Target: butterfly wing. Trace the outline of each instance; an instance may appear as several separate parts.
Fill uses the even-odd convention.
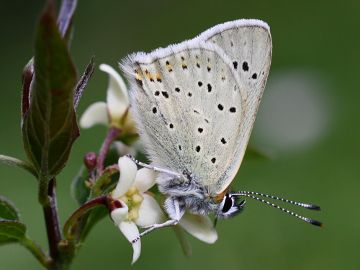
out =
[[[156,50],[148,54],[142,53],[133,54],[124,61],[122,67],[131,84],[131,103],[136,123],[147,153],[153,164],[176,172],[190,174],[201,185],[207,188],[210,194],[215,195],[221,192],[231,183],[242,161],[268,74],[271,56],[271,39],[268,27],[265,23],[254,20],[239,20],[219,25],[206,31],[192,40]]]
[[[255,119],[259,104],[264,90],[270,67],[271,60],[272,46],[270,31],[267,24],[258,20],[238,20],[236,21],[228,22],[214,27],[201,34],[198,38],[203,40],[207,43],[215,44],[220,47],[231,60],[233,70],[237,75],[246,92],[245,108],[243,117],[240,123],[240,131],[237,138],[236,150],[231,162],[224,174],[220,176],[216,185],[218,188],[217,192],[222,192],[231,182],[235,176],[239,168],[243,158]]]
[[[175,172],[192,175],[193,179],[213,193],[219,188],[214,186],[230,165],[237,145],[237,138],[239,137],[244,110],[245,87],[241,85],[228,57],[217,47],[195,39],[163,49],[159,49],[149,54],[139,53],[133,55],[123,62],[123,69],[131,83],[130,97],[135,120],[147,153],[153,164]]]

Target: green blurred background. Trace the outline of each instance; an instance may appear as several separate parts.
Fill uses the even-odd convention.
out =
[[[71,50],[78,68],[81,72],[94,53],[97,63],[107,63],[115,67],[120,59],[130,52],[141,50],[146,51],[190,38],[215,24],[239,18],[258,18],[267,21],[271,27],[273,39],[273,58],[269,81],[253,135],[252,145],[266,151],[273,158],[269,160],[250,158],[246,159],[235,181],[238,188],[277,194],[296,200],[310,201],[321,205],[323,212],[299,211],[325,222],[323,229],[311,226],[254,201],[248,201],[246,210],[236,218],[218,222],[219,240],[213,245],[206,245],[192,238],[193,257],[184,257],[172,229],[163,229],[144,238],[142,242],[142,256],[133,269],[256,269],[360,269],[359,250],[360,230],[360,217],[357,205],[360,193],[359,152],[359,106],[360,12],[360,1],[243,1],[239,0],[229,1],[172,1],[166,0],[152,1],[80,0],[75,18],[75,34]],[[34,26],[44,1],[1,1],[0,16],[0,60],[0,118],[1,128],[0,153],[24,158],[20,129],[21,70],[32,55]],[[96,226],[74,261],[73,269],[129,269],[132,253],[130,246],[108,218]],[[43,245],[47,246],[42,211],[37,202],[37,186],[35,180],[25,172],[0,165],[0,192],[15,202],[29,228],[29,234]],[[84,131],[74,147],[67,167],[58,178],[58,205],[62,222],[75,209],[76,204],[69,194],[71,180],[78,170],[85,152],[98,149],[105,134],[103,126]],[[40,269],[39,265],[28,251],[17,245],[0,246],[0,269]],[[107,76],[97,69],[80,104],[80,114],[91,103],[105,98]]]

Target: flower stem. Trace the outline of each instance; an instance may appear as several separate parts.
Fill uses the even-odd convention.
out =
[[[109,150],[111,144],[120,133],[122,131],[118,128],[114,127],[110,127],[103,143],[100,149],[97,161],[97,174],[100,176],[104,169],[104,164],[106,156]]]
[[[58,245],[62,239],[59,222],[57,208],[56,191],[55,193],[56,182],[55,177],[49,181],[48,185],[47,194],[47,203],[43,205],[43,209],[47,232],[50,255],[56,265],[58,262],[59,256],[59,252]]]
[[[63,229],[65,237],[68,241],[72,241],[73,240],[78,229],[78,227],[80,223],[79,221],[87,214],[89,210],[93,209],[95,207],[102,205],[106,207],[108,207],[110,197],[103,195],[105,196],[98,197],[85,203],[74,212],[66,222]]]

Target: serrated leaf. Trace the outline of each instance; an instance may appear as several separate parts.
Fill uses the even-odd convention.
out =
[[[22,241],[24,239],[26,231],[26,226],[22,223],[17,221],[9,220],[0,220],[0,244],[4,244]]]
[[[86,181],[89,179],[89,175],[87,169],[83,165],[75,178],[73,179],[71,187],[71,192],[73,197],[77,202],[80,205],[84,204],[88,199],[90,194],[90,188],[86,185]]]
[[[19,213],[18,211],[12,202],[6,198],[2,196],[0,196],[0,219],[9,220],[13,220],[18,221],[19,219]]]
[[[40,18],[37,28],[35,42],[34,71],[34,77],[31,84],[31,94],[30,105],[24,116],[22,127],[24,146],[29,159],[33,164],[39,174],[48,179],[58,174],[65,165],[73,143],[79,135],[79,130],[77,125],[75,111],[73,105],[73,93],[76,83],[76,74],[74,66],[70,57],[67,45],[65,40],[63,40],[58,30],[53,6],[49,4]]]

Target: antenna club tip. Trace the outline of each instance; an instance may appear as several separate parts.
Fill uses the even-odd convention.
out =
[[[312,218],[309,222],[313,225],[320,227],[324,227],[323,223],[319,222],[320,221],[312,220]]]

